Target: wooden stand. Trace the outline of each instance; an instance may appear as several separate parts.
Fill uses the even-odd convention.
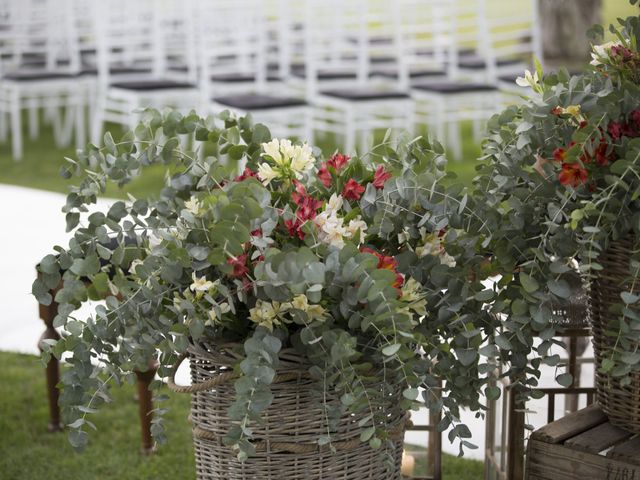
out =
[[[148,387],[154,377],[157,370],[157,364],[153,361],[145,372],[136,372],[137,380],[137,393],[142,439],[141,451],[145,454],[153,453],[154,445],[151,433],[151,426],[153,405],[151,392]],[[58,404],[59,392],[57,386],[60,381],[59,362],[53,355],[46,366],[46,374],[47,394],[49,406],[49,419],[48,430],[52,432],[63,431],[63,426],[61,422],[60,409]],[[42,351],[42,340],[57,340],[61,337],[53,326],[53,321],[58,311],[58,304],[53,300],[49,306],[39,305],[39,315],[45,324],[46,328],[39,340],[38,347]],[[50,292],[53,298],[62,286],[62,284]]]
[[[640,437],[610,424],[607,418],[595,404],[549,424],[533,433],[528,443],[526,466],[526,480],[584,480],[588,479],[629,480],[640,480]]]

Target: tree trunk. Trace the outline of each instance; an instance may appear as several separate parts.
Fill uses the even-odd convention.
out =
[[[539,0],[542,43],[544,59],[547,64],[568,66],[582,66],[589,57],[589,42],[586,36],[586,32],[593,24],[601,23],[602,0]]]

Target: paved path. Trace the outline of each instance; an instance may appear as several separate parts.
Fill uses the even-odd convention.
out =
[[[45,255],[50,252],[53,245],[66,245],[69,237],[65,232],[64,217],[60,210],[64,203],[65,195],[0,184],[0,225],[4,226],[0,239],[0,307],[0,350],[38,354],[37,341],[43,329],[43,324],[38,317],[37,304],[30,292],[35,273],[34,266]],[[462,417],[472,431],[474,441],[480,449],[466,452],[469,457],[480,459],[484,458],[484,422],[466,411]],[[529,416],[527,422],[539,427],[545,423],[546,406],[543,402],[535,402],[529,407],[538,412]],[[426,443],[424,433],[415,432],[407,434],[407,440],[416,444]],[[584,385],[593,385],[589,380],[593,374],[592,368],[588,367],[583,370],[582,380]],[[553,371],[543,374],[541,385],[553,385]],[[444,435],[443,447],[446,452],[457,454],[457,447],[450,444]],[[427,414],[420,413],[414,416],[414,423],[427,423]],[[178,381],[184,383],[189,381],[186,369],[179,372]],[[110,200],[100,200],[97,206],[102,209],[111,204]],[[85,307],[82,312],[89,315],[90,307]],[[562,408],[562,402],[558,402],[558,414]]]

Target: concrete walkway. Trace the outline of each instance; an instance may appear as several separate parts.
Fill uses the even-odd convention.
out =
[[[65,201],[65,196],[60,194],[0,184],[0,224],[5,226],[0,237],[0,310],[0,350],[37,354],[37,341],[43,330],[43,322],[39,319],[37,302],[30,292],[35,273],[35,265],[45,255],[52,252],[51,248],[55,245],[67,246],[69,235],[65,233],[64,216],[60,210]],[[470,428],[473,435],[472,442],[480,447],[476,450],[468,450],[465,455],[472,458],[484,459],[484,421],[476,418],[469,412],[464,412],[463,419]],[[537,412],[527,417],[527,422],[537,427],[546,424],[546,402],[531,402],[529,408]],[[426,434],[418,432],[407,433],[407,441],[417,444],[426,444]],[[592,385],[593,368],[589,365],[583,368],[582,381],[585,386]],[[554,385],[553,371],[547,371],[541,378],[541,387]],[[445,452],[458,454],[457,446],[451,445],[444,434],[443,447]],[[414,424],[427,424],[428,418],[425,412],[418,412],[414,417]],[[181,369],[178,376],[178,382],[189,383],[187,369]],[[97,208],[102,210],[109,207],[111,200],[99,200]],[[81,315],[90,316],[91,306],[83,307]],[[563,403],[558,401],[557,414],[562,415]]]

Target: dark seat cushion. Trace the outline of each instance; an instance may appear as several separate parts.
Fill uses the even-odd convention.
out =
[[[494,91],[498,89],[495,86],[486,84],[470,83],[443,82],[433,83],[421,85],[415,85],[411,88],[420,91],[430,92],[442,94],[451,94],[466,93],[479,92]]]
[[[120,66],[112,66],[110,69],[110,74],[112,75],[147,74],[151,74],[151,69],[146,67]],[[94,66],[87,66],[82,69],[81,73],[87,75],[97,75],[99,70]]]
[[[172,80],[143,80],[139,81],[125,81],[113,83],[110,85],[115,88],[137,91],[166,90],[173,89],[188,89],[195,88],[195,85],[188,83],[172,81]]]
[[[210,76],[210,80],[214,82],[227,83],[248,83],[253,82],[257,79],[254,74],[238,73],[225,73],[223,74],[215,74]],[[278,81],[281,79],[273,74],[268,74],[266,80],[269,81]]]
[[[31,81],[48,80],[65,79],[67,80],[77,78],[79,74],[75,73],[51,72],[33,70],[35,71],[19,71],[8,73],[2,77],[3,79],[17,81]]]
[[[282,97],[260,94],[244,94],[242,95],[231,95],[213,98],[213,101],[219,104],[230,107],[248,111],[255,110],[263,110],[276,108],[299,107],[307,105],[305,101],[297,98],[289,97]]]
[[[356,79],[357,75],[356,71],[334,70],[319,70],[317,73],[318,80],[343,80]],[[303,68],[294,68],[292,71],[292,75],[299,78],[306,78],[306,70]]]
[[[409,71],[409,77],[413,79],[418,78],[438,77],[442,76],[446,76],[446,71],[442,70],[418,69]],[[399,76],[397,70],[382,69],[384,70],[376,70],[372,71],[371,76],[377,76],[387,78],[395,79]]]
[[[410,97],[406,92],[387,90],[380,90],[361,88],[355,88],[353,89],[344,89],[328,90],[320,92],[323,95],[347,100],[356,101],[380,100],[393,99],[405,99]]]
[[[460,58],[458,63],[459,67],[469,69],[478,70],[487,68],[486,60],[480,57],[474,56]],[[496,62],[496,66],[503,66],[516,65],[522,63],[524,63],[522,59],[516,58],[509,59],[498,59]]]

